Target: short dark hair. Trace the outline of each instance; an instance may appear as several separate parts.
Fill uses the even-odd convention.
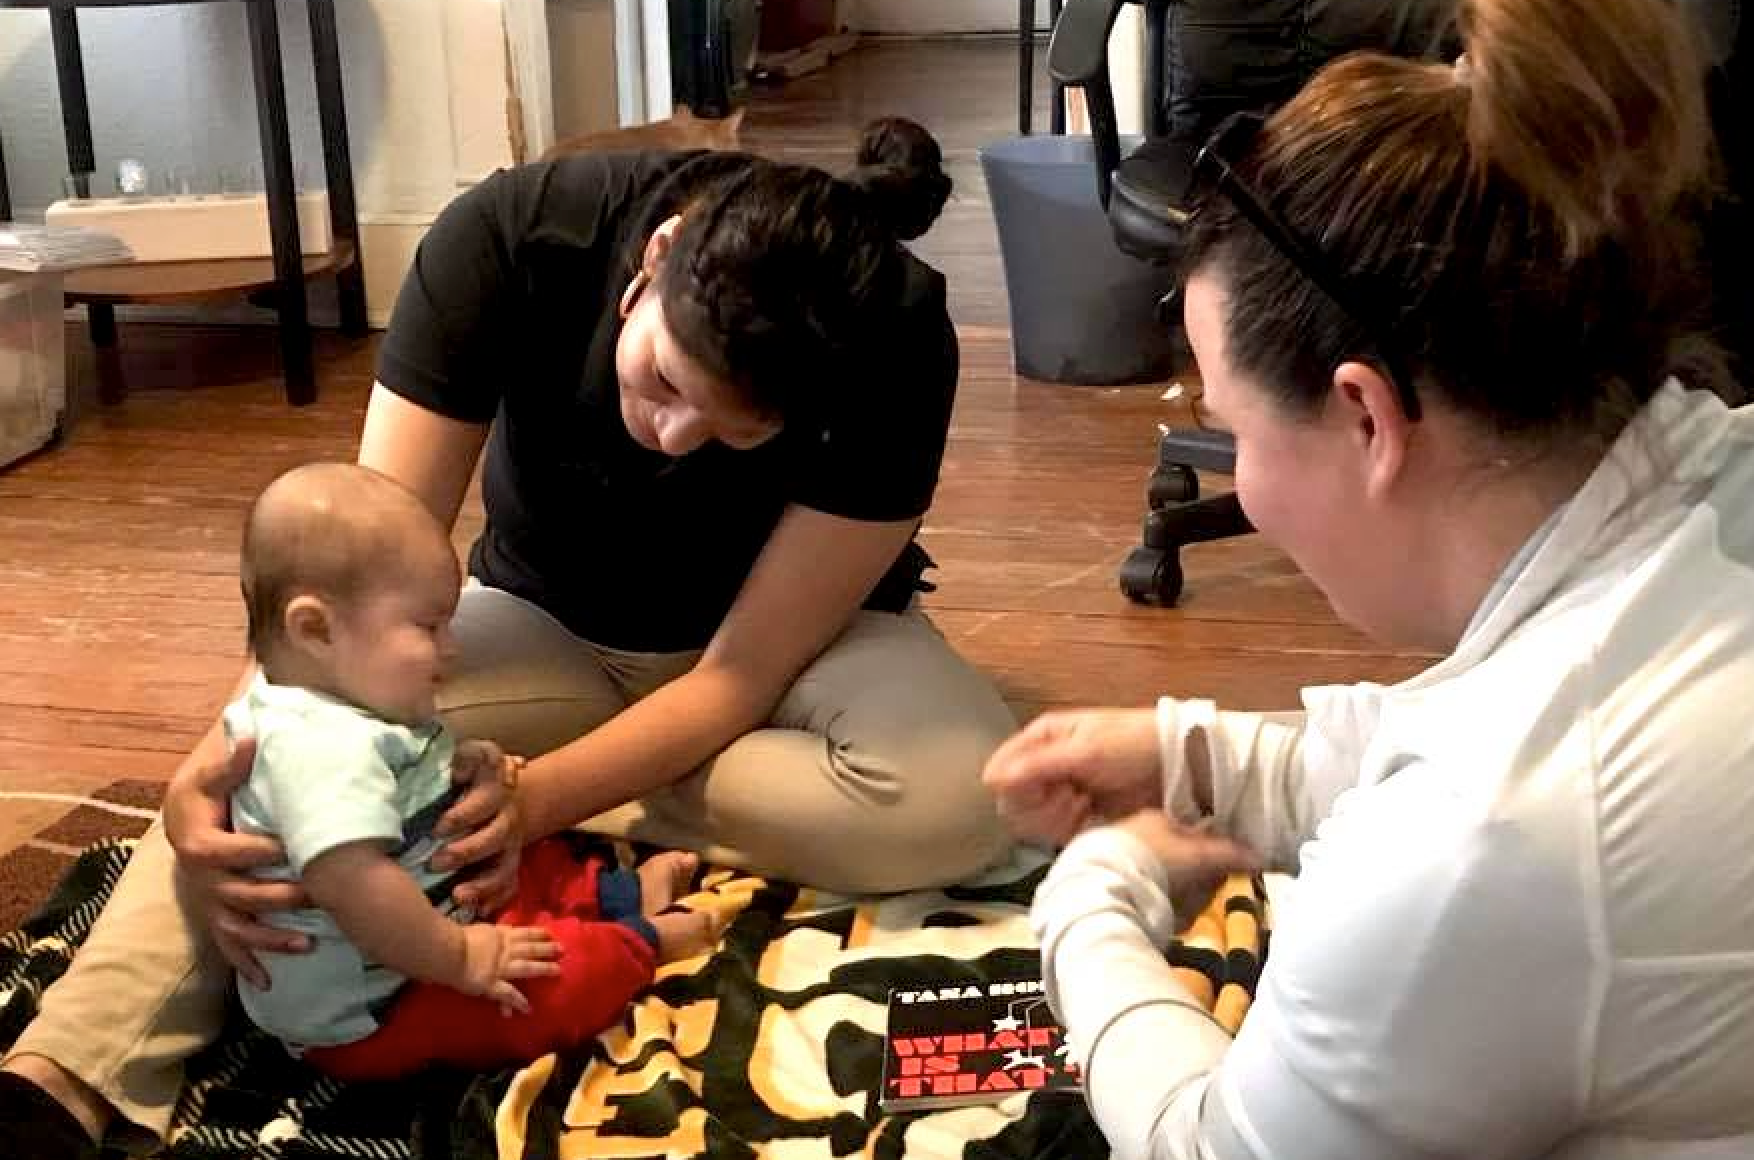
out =
[[[872,122],[862,133],[857,168],[841,179],[817,168],[752,158],[713,158],[710,175],[688,196],[678,232],[657,276],[667,326],[681,348],[706,371],[730,385],[756,411],[785,418],[812,410],[824,382],[831,381],[848,352],[899,301],[905,272],[900,242],[923,235],[936,219],[952,189],[937,141],[923,127],[899,117]]]

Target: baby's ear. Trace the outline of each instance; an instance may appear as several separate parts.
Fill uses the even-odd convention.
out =
[[[283,631],[288,642],[301,649],[318,650],[325,648],[331,643],[332,635],[329,611],[321,598],[310,594],[300,594],[289,601],[283,612]]]

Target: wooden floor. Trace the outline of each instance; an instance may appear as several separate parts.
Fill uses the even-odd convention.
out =
[[[1134,540],[1158,423],[1177,419],[1158,388],[1067,388],[1016,381],[1010,371],[1002,272],[976,156],[980,144],[1015,132],[1015,57],[1005,41],[866,45],[826,72],[753,96],[745,140],[769,154],[844,167],[860,123],[881,113],[906,113],[930,125],[944,142],[959,193],[919,252],[946,271],[963,340],[964,372],[948,457],[923,541],[942,566],[928,606],[951,639],[997,678],[1021,713],[1081,703],[1143,703],[1160,692],[1209,695],[1239,706],[1289,707],[1303,683],[1404,677],[1423,660],[1384,652],[1337,622],[1325,603],[1283,558],[1252,537],[1189,552],[1185,606],[1170,612],[1130,606],[1116,589],[1115,568]],[[0,474],[0,791],[81,794],[121,778],[163,779],[216,711],[243,661],[243,619],[234,571],[241,514],[252,495],[278,472],[309,459],[351,457],[375,345],[326,336],[320,348],[321,402],[295,411],[281,402],[271,330],[123,326],[130,399],[108,410],[86,402],[65,445]],[[66,807],[0,798],[0,853]],[[76,382],[88,394],[95,374],[82,340],[74,346]],[[472,500],[458,543],[480,526]]]

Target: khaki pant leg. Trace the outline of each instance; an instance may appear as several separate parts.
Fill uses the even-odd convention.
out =
[[[987,759],[1017,724],[992,683],[956,653],[921,612],[903,614],[866,612],[803,673],[777,709],[771,725],[736,741],[701,771],[620,814],[615,830],[654,843],[698,850],[713,860],[832,890],[854,893],[889,892],[948,884],[971,875],[1001,857],[1010,840],[979,777]]]
[[[464,590],[452,625],[459,656],[438,695],[440,713],[458,738],[491,740],[513,755],[535,756],[555,750],[615,716],[627,703],[591,645],[577,637],[541,608],[512,594],[472,582]]]
[[[171,850],[157,823],[140,841],[132,860],[67,973],[44,994],[40,1012],[13,1047],[12,1055],[39,1055],[54,1061],[103,1096],[135,1131],[118,1124],[120,1135],[165,1135],[183,1086],[185,1060],[218,1037],[232,980],[232,971],[187,911]]]

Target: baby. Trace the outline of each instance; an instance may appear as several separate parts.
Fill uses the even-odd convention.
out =
[[[243,546],[242,584],[259,676],[224,716],[229,737],[256,739],[254,769],[231,803],[234,828],[278,838],[288,861],[258,874],[301,881],[313,905],[269,920],[310,936],[311,953],[263,955],[272,986],[264,990],[240,983],[242,1004],[252,1020],[324,1071],[344,1079],[389,1079],[437,1062],[476,1070],[518,1064],[582,1043],[613,1023],[653,975],[656,963],[703,951],[715,935],[708,915],[667,910],[697,868],[695,856],[671,852],[648,860],[636,874],[574,856],[568,844],[553,838],[525,850],[516,898],[490,924],[454,904],[451,878],[428,867],[440,845],[433,826],[457,796],[450,775],[456,743],[436,717],[435,694],[453,650],[448,624],[459,600],[460,568],[445,532],[415,494],[366,467],[321,463],[291,471],[266,488],[249,515]]]

